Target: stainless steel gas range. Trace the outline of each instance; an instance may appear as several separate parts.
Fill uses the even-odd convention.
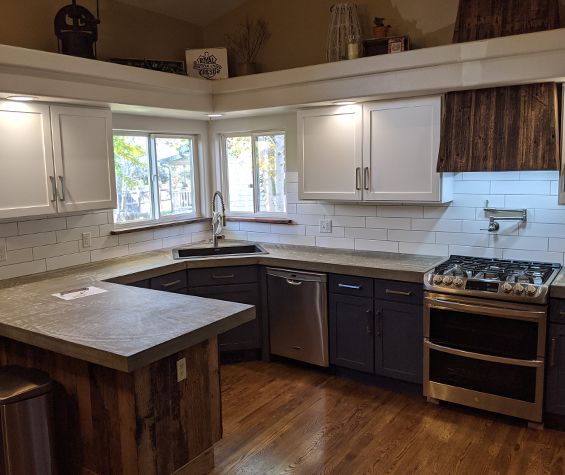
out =
[[[549,286],[562,267],[558,264],[455,256],[425,274],[424,325],[424,394],[431,401],[443,400],[525,419],[534,425],[542,423],[544,374]]]

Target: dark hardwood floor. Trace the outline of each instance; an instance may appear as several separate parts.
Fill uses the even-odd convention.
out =
[[[216,474],[443,474],[565,474],[565,433],[549,430],[539,431],[528,429],[522,423],[496,416],[445,405],[436,406],[425,402],[422,397],[395,393],[375,386],[309,369],[278,363],[265,363],[257,361],[222,365],[222,391],[224,438],[215,446]]]

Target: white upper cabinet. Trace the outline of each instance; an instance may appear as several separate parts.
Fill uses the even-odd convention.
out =
[[[23,216],[46,215],[56,212],[56,197],[54,193],[55,178],[48,106],[23,103],[13,103],[7,101],[0,103],[0,218],[11,218]]]
[[[358,201],[362,199],[361,183],[362,153],[362,108],[358,106],[343,106],[341,107],[328,107],[305,110],[298,113],[298,155],[300,171],[299,190],[300,199],[336,200],[345,201]]]
[[[442,176],[436,170],[440,139],[441,97],[427,97],[423,98],[376,102],[353,106],[317,108],[298,113],[299,197],[303,199],[346,201],[415,202],[442,202],[450,199],[449,193],[444,193],[450,180],[442,180]]]
[[[440,137],[441,101],[440,97],[414,99],[364,104],[364,136],[363,140],[364,172],[367,176],[364,185],[364,199],[374,201],[434,202],[441,200],[441,175],[436,172]]]
[[[115,208],[116,202],[111,121],[110,110],[73,107],[62,107],[24,103],[13,103],[5,101],[0,103],[0,219],[78,211]]]
[[[51,107],[51,116],[58,195],[58,207],[60,212],[72,212],[96,209],[107,209],[116,207],[115,181],[112,138],[111,113],[108,109],[93,109],[73,107]]]

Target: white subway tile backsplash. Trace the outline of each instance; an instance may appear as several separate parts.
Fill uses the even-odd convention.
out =
[[[45,260],[40,260],[36,261],[27,262],[0,267],[0,280],[5,279],[13,278],[17,277],[45,272],[47,269]]]
[[[352,216],[365,217],[369,216],[372,217],[377,216],[377,207],[373,205],[346,205],[336,204],[335,207],[335,214],[343,216]]]
[[[56,231],[57,241],[58,242],[74,241],[81,240],[83,233],[90,233],[92,238],[99,237],[100,233],[99,227],[95,226],[87,227],[69,229],[60,231]]]
[[[28,248],[24,248],[26,249],[21,249],[7,252],[7,259],[0,262],[0,266],[12,265],[24,262],[33,261],[33,254],[32,249]]]
[[[431,231],[456,232],[460,232],[462,227],[462,220],[450,220],[428,219],[412,219],[412,230]]]
[[[549,251],[551,251],[565,253],[565,238],[550,238],[549,241]]]
[[[18,249],[29,248],[51,244],[56,244],[56,236],[55,232],[47,232],[45,233],[41,233],[33,234],[11,237],[6,238],[6,244],[8,250],[14,250]]]
[[[355,228],[345,228],[345,237],[357,239],[383,241],[387,241],[388,237],[388,233],[393,231],[388,231],[385,229],[356,228]]]
[[[403,241],[407,242],[428,243],[435,243],[436,236],[435,232],[421,231],[392,230],[388,230],[388,239],[392,241]]]
[[[0,223],[0,238],[15,236],[18,234],[18,223],[16,222],[12,222],[10,223]]]
[[[503,254],[503,250],[494,248],[483,247],[479,247],[455,245],[449,245],[449,255],[459,255],[475,257],[492,258],[502,258]]]
[[[491,193],[495,195],[540,195],[550,195],[550,182],[546,181],[533,181],[523,180],[521,181],[492,181]]]
[[[271,227],[270,232],[273,234],[299,235],[306,235],[306,225],[290,224],[272,224]]]
[[[455,207],[433,206],[426,206],[424,209],[424,216],[422,216],[426,218],[445,219],[475,219],[476,212],[474,207]]]
[[[565,237],[565,224],[557,224],[535,223],[529,223],[520,229],[520,235],[524,236],[543,237]]]
[[[247,233],[247,240],[250,241],[254,242],[273,243],[279,243],[279,240],[280,236],[278,235],[267,233],[258,233],[251,232]]]
[[[354,239],[346,238],[340,238],[326,237],[316,236],[316,245],[320,247],[328,248],[343,249],[354,249],[355,242]]]
[[[330,218],[333,226],[350,227],[355,227],[362,228],[366,227],[366,217],[350,216],[337,216],[337,215]]]
[[[411,229],[411,218],[391,218],[379,217],[375,218],[367,217],[366,220],[366,226],[369,228],[396,229],[403,230],[407,230]],[[418,219],[412,219],[412,223],[416,221],[421,221]]]
[[[192,236],[190,235],[181,235],[179,236],[174,236],[163,238],[162,241],[163,248],[174,247],[179,246],[186,245],[191,243]]]
[[[316,246],[316,238],[313,236],[309,236],[287,235],[279,235],[279,243],[282,244],[296,245],[311,246]]]
[[[380,240],[355,239],[355,250],[372,251],[385,252],[398,253],[398,249],[399,245],[397,242]]]
[[[421,254],[437,256],[449,256],[449,249],[448,245],[438,244],[415,243],[411,242],[399,242],[399,253],[417,254]]]
[[[319,226],[310,226],[310,225],[306,227],[306,235],[311,236],[334,237],[345,237],[345,228],[342,227],[332,226],[332,230],[331,233],[322,233]]]
[[[286,187],[287,194],[288,193],[298,193],[298,183],[291,182],[287,182]]]
[[[47,271],[68,267],[86,264],[90,262],[90,252],[82,252],[78,253],[48,258],[46,260]]]
[[[302,203],[297,205],[297,214],[316,215],[334,215],[334,204],[321,204],[317,203],[309,204],[311,203],[304,204]]]
[[[290,183],[297,183],[299,178],[298,173],[299,172],[291,172],[287,171],[286,174],[286,180],[287,184]]]
[[[492,235],[490,237],[489,246],[498,248],[507,249],[529,250],[536,251],[548,251],[548,238],[534,237],[510,236]]]
[[[559,180],[559,171],[555,170],[550,170],[544,171],[543,169],[539,171],[527,171],[519,172],[520,180],[548,181],[555,180]]]
[[[222,234],[224,235],[226,239],[237,240],[247,240],[249,234],[245,231],[226,231]],[[211,234],[208,234],[208,237],[211,241],[212,237]]]
[[[505,207],[510,208],[524,208],[531,209],[535,208],[548,209],[563,209],[563,207],[558,204],[557,196],[545,195],[524,195],[518,194],[514,195],[505,195]]]
[[[18,223],[18,234],[32,234],[53,231],[63,230],[67,228],[67,220],[64,218],[52,218],[50,219],[43,219],[37,220],[23,221]]]
[[[377,206],[377,216],[381,217],[404,218],[420,218],[424,217],[424,212],[422,206],[400,206],[393,205],[389,206]]]
[[[456,181],[453,186],[453,192],[459,194],[489,194],[491,190],[491,181]]]
[[[95,262],[103,260],[116,258],[120,257],[127,256],[129,252],[129,248],[127,244],[122,246],[113,247],[96,250],[91,251],[91,262]]]
[[[154,236],[153,230],[146,231],[142,231],[133,233],[119,234],[119,244],[122,245],[129,244],[133,244],[153,240]]]
[[[67,217],[67,228],[86,227],[91,226],[108,224],[108,213],[104,212],[98,213],[93,213]]]
[[[91,244],[89,247],[85,248],[81,239],[79,242],[79,250],[84,251],[101,249],[109,247],[114,247],[119,245],[119,241],[118,236],[104,236],[100,237],[96,237],[91,239]]]
[[[71,254],[79,253],[79,246],[77,241],[71,241],[67,242],[43,246],[33,248],[33,259],[36,260]]]
[[[444,232],[436,232],[436,243],[441,244],[446,244],[463,246],[480,247],[489,247],[489,236],[485,234],[454,233]]]
[[[532,251],[509,249],[503,249],[503,258],[506,259],[525,260],[530,261],[534,260],[537,261],[563,264],[563,254],[554,252]]]
[[[183,226],[173,226],[171,227],[166,227],[154,230],[153,233],[153,239],[165,238],[184,234]]]
[[[565,209],[561,210],[536,209],[535,214],[534,221],[538,223],[560,223],[565,224]]]
[[[240,223],[240,231],[262,232],[267,233],[271,231],[271,225],[267,223],[244,222]]]
[[[551,190],[550,194],[553,195],[558,195],[560,191],[560,182],[558,181],[551,181]]]
[[[161,249],[162,247],[162,239],[157,239],[155,240],[138,242],[129,244],[129,253],[134,254],[151,251]]]
[[[489,172],[466,172],[462,173],[462,179],[466,181],[477,180],[487,180],[491,181],[508,180],[520,180],[520,173],[516,171],[517,172],[495,172],[497,173]]]
[[[487,199],[489,207],[504,207],[505,197],[504,195],[485,195],[477,194],[479,195],[469,194],[460,194],[454,193],[452,196],[452,205],[456,207],[475,207],[482,208],[486,207]]]

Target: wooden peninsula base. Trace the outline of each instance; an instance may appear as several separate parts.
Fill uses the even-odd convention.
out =
[[[57,462],[61,474],[183,474],[203,474],[214,466],[212,445],[222,436],[220,390],[217,339],[213,338],[142,368],[128,373],[104,367],[4,338],[0,338],[0,365],[11,364],[40,369],[48,373],[57,385],[54,394],[54,424]],[[187,379],[177,383],[177,361],[186,357]]]

